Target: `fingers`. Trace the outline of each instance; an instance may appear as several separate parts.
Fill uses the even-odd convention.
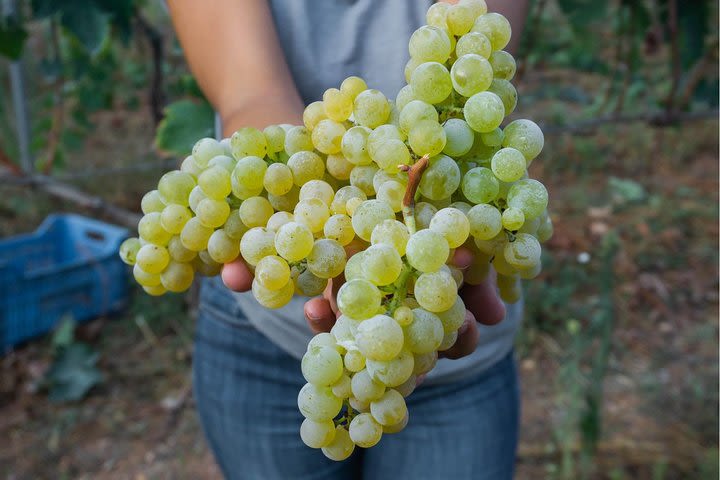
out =
[[[454,252],[452,260],[452,264],[456,267],[461,270],[465,270],[471,266],[474,259],[474,256],[471,250],[465,247],[461,246],[454,250]]]
[[[307,322],[314,333],[329,332],[336,320],[336,316],[328,300],[324,297],[318,297],[312,299],[305,303],[304,310]]]
[[[444,358],[455,359],[461,358],[474,352],[477,347],[479,340],[479,332],[475,317],[470,311],[466,311],[465,321],[458,331],[458,337],[454,345],[449,349],[439,353],[439,356]]]
[[[253,279],[253,275],[244,262],[239,258],[232,262],[225,264],[222,269],[221,276],[224,283],[229,289],[239,292],[244,292],[251,289]]]
[[[504,303],[500,299],[495,286],[495,277],[492,271],[486,280],[477,285],[464,285],[459,292],[468,310],[473,313],[478,322],[487,325],[495,325],[504,319],[506,311]]]

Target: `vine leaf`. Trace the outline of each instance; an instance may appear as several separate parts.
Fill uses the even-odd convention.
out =
[[[68,2],[61,11],[61,23],[64,28],[70,32],[78,39],[80,43],[89,53],[93,53],[97,51],[108,34],[109,28],[107,16],[96,6],[94,2],[86,0],[75,0],[77,1]]]
[[[208,102],[197,102],[185,99],[174,102],[167,106],[165,110],[165,116],[158,126],[155,142],[158,149],[169,154],[183,156],[188,154],[197,140],[201,138],[213,136],[214,113]]]
[[[19,59],[26,39],[28,35],[23,26],[13,19],[8,17],[4,19],[0,19],[0,55],[13,60]]]

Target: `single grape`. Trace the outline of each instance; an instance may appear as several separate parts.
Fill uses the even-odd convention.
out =
[[[156,273],[153,274],[145,271],[136,263],[133,268],[133,275],[138,284],[144,287],[152,287],[161,286],[161,281],[160,274]]]
[[[517,105],[518,97],[517,91],[510,81],[500,79],[493,79],[493,80],[487,91],[496,94],[502,101],[505,111],[506,116],[510,115],[515,109]]]
[[[387,120],[390,113],[390,106],[387,100],[383,94],[377,90],[369,89],[358,94],[354,101],[354,108],[353,112],[356,123],[369,128],[375,128],[383,123]]]
[[[488,60],[481,56],[476,54],[467,54],[458,58],[452,66],[450,74],[453,88],[459,93],[466,97],[471,97],[476,94],[485,90],[489,87],[493,79],[493,72],[492,67]]]
[[[337,214],[328,218],[323,228],[323,232],[326,238],[334,240],[343,246],[347,245],[355,238],[355,233],[352,227],[352,222],[350,217],[344,214]]]
[[[325,386],[318,386],[309,383],[302,387],[298,395],[298,406],[300,411],[304,417],[319,422],[331,420],[340,412],[342,405],[342,401],[334,395],[329,387]]]
[[[410,84],[416,97],[421,100],[431,104],[436,104],[441,102],[447,98],[452,92],[453,84],[450,73],[442,63],[429,61],[421,64],[414,69],[411,76]],[[492,70],[488,63],[489,72],[492,77]]]
[[[320,239],[315,241],[312,249],[310,253],[307,257],[307,267],[316,276],[327,279],[335,277],[342,273],[345,267],[346,261],[346,253],[342,246],[337,241],[330,239]]]
[[[468,54],[476,54],[488,59],[492,52],[492,46],[490,40],[484,34],[477,32],[469,32],[461,37],[457,42],[455,52],[458,58]]]
[[[284,147],[286,152],[289,156],[302,151],[312,151],[314,147],[312,142],[311,133],[307,127],[297,126],[289,129],[286,133]]]
[[[163,246],[167,244],[172,236],[170,232],[166,231],[162,226],[161,218],[161,214],[157,212],[151,212],[142,217],[138,224],[138,233],[141,240],[158,245]]]
[[[438,359],[438,355],[437,351],[433,350],[428,353],[422,354],[414,354],[414,366],[413,375],[419,375],[424,374],[430,372],[434,368],[436,364]]]
[[[338,180],[344,181],[349,179],[351,172],[355,165],[350,162],[341,154],[330,154],[326,160],[326,164],[327,172],[333,177]]]
[[[515,182],[510,188],[507,195],[507,203],[509,207],[518,208],[524,213],[526,220],[531,220],[543,214],[547,207],[548,203],[548,194],[544,185],[539,181],[532,179],[525,179]]]
[[[395,181],[389,181],[382,184],[377,192],[377,199],[386,203],[391,207],[394,212],[400,212],[402,209],[402,203],[406,188],[405,185]]]
[[[230,207],[225,200],[215,200],[210,198],[206,198],[198,202],[196,214],[201,223],[207,227],[214,229],[223,225],[229,216],[230,212]]]
[[[364,191],[357,187],[351,185],[349,186],[345,186],[337,190],[330,206],[332,213],[337,214],[346,214],[347,212],[345,207],[348,200],[352,198],[359,198],[362,202],[368,198]]]
[[[502,216],[502,224],[504,229],[511,231],[516,231],[520,229],[523,225],[525,221],[525,217],[523,211],[517,208],[510,207],[503,211]]]
[[[292,170],[293,178],[296,186],[300,187],[310,180],[317,179],[322,179],[325,171],[325,166],[322,158],[312,151],[299,151],[290,156],[286,165]]]
[[[263,159],[255,156],[250,156],[239,159],[231,175],[231,181],[232,193],[241,200],[255,196],[260,195],[263,189],[263,183],[265,174],[268,167]]]
[[[406,257],[411,266],[422,272],[432,272],[437,270],[447,261],[449,254],[449,247],[447,242],[443,236],[431,230],[421,230],[412,235],[408,241],[406,248]]]
[[[196,163],[199,168],[205,168],[210,160],[215,156],[222,155],[226,153],[222,145],[216,140],[212,138],[204,138],[197,141],[194,145],[192,151],[192,155]]]
[[[439,318],[442,324],[445,335],[458,330],[462,325],[465,319],[466,310],[465,305],[461,297],[457,296],[452,306],[448,309],[440,312],[436,312],[437,317]]]
[[[438,122],[439,117],[436,109],[431,105],[421,100],[412,100],[401,110],[399,120],[399,129],[402,133],[407,135],[413,127],[422,121],[426,120],[436,122]]]
[[[191,251],[198,252],[204,250],[207,246],[208,241],[213,231],[213,229],[202,224],[199,218],[195,217],[188,220],[180,234],[180,238],[183,246]]]
[[[493,74],[495,78],[509,81],[512,80],[516,72],[516,64],[515,60],[511,54],[503,50],[499,50],[492,53],[489,59],[489,61],[492,67]]]
[[[433,217],[430,223],[429,229],[442,235],[447,241],[450,248],[456,248],[463,244],[469,235],[470,229],[469,221],[466,215],[460,210],[453,208],[445,208],[438,211]]]
[[[187,263],[183,263],[171,261],[160,275],[161,283],[164,289],[168,291],[177,293],[185,291],[190,288],[191,285],[194,278],[194,269]]]
[[[441,312],[447,310],[452,307],[458,297],[457,292],[457,286],[450,274],[441,270],[436,272],[426,273],[421,274],[415,282],[414,291],[415,298],[421,307],[431,312]]]
[[[417,202],[415,208],[415,216],[417,229],[420,230],[426,229],[428,228],[432,218],[438,210],[435,206],[427,202]]]
[[[467,199],[476,204],[481,204],[490,202],[497,196],[499,189],[499,184],[497,179],[490,169],[483,167],[475,167],[466,173],[462,181],[462,192]]]
[[[418,99],[417,98],[410,85],[407,85],[401,88],[396,97],[395,101],[396,107],[401,111],[410,101]]]
[[[405,347],[415,354],[425,354],[436,351],[442,341],[444,334],[443,325],[439,318],[434,314],[422,308],[415,308],[413,311],[413,322],[409,325],[403,328],[405,343]]]
[[[284,143],[286,134],[284,129],[278,125],[271,125],[262,130],[266,140],[267,152],[269,156],[284,150]]]
[[[247,263],[254,266],[264,257],[276,254],[275,243],[275,233],[262,227],[256,227],[247,231],[243,236],[240,243],[240,253]]]
[[[329,386],[339,380],[343,372],[343,363],[340,355],[335,348],[324,346],[314,346],[309,348],[303,357],[301,363],[301,368],[303,376],[308,382],[318,386]]]
[[[134,265],[136,262],[136,256],[142,245],[140,239],[132,237],[124,240],[120,246],[119,250],[119,254],[121,259],[125,264],[130,265]]]
[[[379,423],[383,425],[393,425],[402,421],[407,414],[407,407],[401,394],[392,389],[388,389],[380,399],[371,402],[370,407],[371,413],[373,417]]]
[[[180,171],[186,173],[190,174],[196,180],[202,172],[203,169],[196,163],[192,155],[188,155],[182,162],[180,167]]]
[[[366,368],[372,378],[380,382],[387,387],[396,387],[406,382],[412,374],[414,367],[414,359],[413,354],[406,350],[402,350],[397,356],[392,359],[385,361],[368,358],[366,364]]]
[[[333,394],[340,398],[344,399],[352,396],[351,383],[351,379],[347,374],[343,374],[338,381],[331,385],[331,387]]]
[[[326,446],[322,448],[323,454],[328,458],[335,461],[341,461],[346,459],[351,455],[354,450],[355,445],[352,440],[347,430],[339,424],[336,428],[336,433],[334,439]]]
[[[497,278],[498,291],[502,300],[507,303],[514,303],[520,300],[522,296],[522,291],[517,276],[513,275],[498,275]]]
[[[364,369],[357,372],[351,379],[351,388],[353,397],[363,402],[367,403],[380,398],[385,392],[385,386],[381,383],[372,378],[367,370]]]
[[[295,290],[293,281],[289,280],[284,286],[276,290],[271,290],[263,287],[255,278],[252,283],[252,293],[256,300],[263,306],[267,308],[274,309],[283,307],[291,300]]]
[[[294,182],[291,169],[287,165],[280,163],[273,163],[267,167],[263,177],[263,187],[270,193],[274,195],[284,195],[292,189]]]
[[[389,139],[381,143],[378,149],[376,149],[373,158],[381,169],[392,174],[399,172],[398,165],[405,165],[411,163],[411,156],[407,147],[403,141],[399,139]],[[418,145],[418,140],[416,139],[414,144]],[[436,132],[435,133],[436,136],[441,135]],[[421,143],[424,140],[420,139]]]
[[[210,256],[215,262],[222,263],[227,263],[236,259],[240,252],[240,242],[229,237],[225,231],[221,229],[214,231],[208,241],[207,250]]]
[[[139,266],[144,271],[151,274],[158,274],[162,272],[168,264],[170,258],[167,249],[161,246],[150,244],[146,244],[137,251],[135,260],[135,264]]]
[[[353,102],[354,98],[349,94],[333,87],[324,92],[323,97],[324,114],[331,120],[337,122],[343,122],[349,118],[352,113],[353,107]]]
[[[240,218],[238,210],[231,210],[231,211],[226,222],[223,226],[223,229],[229,237],[235,240],[240,240],[244,234],[249,228],[244,224]]]
[[[446,136],[445,131],[439,123],[427,120],[418,123],[410,130],[408,138],[408,143],[416,155],[421,156],[425,155],[432,156],[438,155],[442,151],[445,146],[446,140]]]
[[[542,131],[534,122],[524,119],[520,119],[512,122],[504,128],[505,137],[503,141],[503,146],[514,148],[522,152],[528,162],[529,162],[539,155],[544,145],[544,137]]]
[[[321,200],[317,198],[309,198],[311,199],[299,201],[295,207],[294,212],[294,217],[296,222],[306,225],[310,230],[313,233],[321,232],[325,223],[330,215],[327,205]]]
[[[395,215],[391,207],[385,203],[378,200],[368,200],[361,203],[357,208],[352,216],[352,224],[357,236],[366,241],[370,240],[372,231],[375,226],[384,220],[394,219]]]
[[[501,98],[494,93],[485,91],[474,94],[467,101],[463,107],[465,119],[469,126],[477,132],[489,132],[499,127],[506,113]]]
[[[368,138],[372,130],[364,126],[354,126],[347,130],[343,136],[341,143],[341,150],[347,161],[355,165],[368,165],[372,162],[367,149],[367,144]]]
[[[430,158],[428,167],[423,174],[418,189],[421,194],[428,199],[433,200],[441,200],[449,197],[456,191],[460,184],[461,180],[461,173],[457,164],[453,159],[445,155],[441,154]]]
[[[299,195],[299,201],[307,200],[314,198],[321,200],[328,208],[331,204],[334,196],[333,188],[326,182],[322,180],[310,180],[301,187]]]
[[[519,180],[526,172],[526,159],[520,151],[510,147],[505,147],[496,152],[491,161],[491,167],[493,172],[498,179],[504,182],[513,182]]]
[[[422,26],[413,33],[409,41],[409,53],[412,58],[428,62],[435,62],[444,63],[450,55],[452,46],[448,34],[440,28],[429,26]]]
[[[428,25],[444,29],[448,29],[446,18],[447,12],[451,5],[447,3],[443,2],[438,2],[432,4],[429,8],[426,14],[426,21]]]
[[[162,176],[158,184],[158,193],[163,203],[168,204],[176,204],[184,206],[188,206],[188,198],[190,193],[196,184],[192,175],[177,170],[166,173]]]
[[[516,233],[514,241],[507,243],[504,249],[505,260],[512,266],[519,269],[528,269],[532,268],[540,262],[541,248],[539,241],[534,236],[524,233]]]
[[[307,296],[315,296],[321,294],[325,289],[328,283],[328,280],[316,276],[309,270],[305,270],[296,278],[296,287],[299,294]]]
[[[315,421],[307,418],[303,420],[300,429],[300,435],[302,440],[308,447],[315,448],[321,448],[327,446],[333,441],[336,432],[333,420]]]
[[[387,219],[377,224],[372,231],[370,240],[372,245],[384,244],[393,248],[401,257],[405,255],[407,242],[410,236],[406,226],[403,223],[393,219]]]
[[[361,413],[353,418],[349,426],[349,435],[352,441],[358,446],[364,448],[369,448],[375,445],[380,441],[383,431],[382,426],[368,413]]]
[[[158,190],[151,190],[142,197],[141,204],[141,210],[144,214],[148,214],[154,212],[162,212],[166,205],[162,199]]]
[[[351,76],[342,81],[340,88],[340,91],[350,96],[351,100],[353,100],[363,91],[367,90],[367,85],[365,81],[361,78],[357,76]]]
[[[267,144],[266,139],[262,132],[255,128],[251,127],[244,127],[232,134],[230,141],[231,148],[233,156],[238,160],[248,156],[254,156],[262,158],[267,154]]]
[[[443,153],[452,157],[459,157],[469,152],[474,142],[474,132],[463,119],[450,118],[442,125],[446,135],[446,142]]]
[[[344,314],[354,319],[361,320],[372,317],[379,310],[382,295],[379,289],[369,281],[362,279],[353,279],[342,285],[337,294],[337,305],[339,310]]]
[[[344,360],[344,364],[346,369],[351,372],[358,372],[365,368],[366,358],[357,350],[349,350],[345,355]]]
[[[408,307],[403,305],[397,308],[394,313],[393,317],[400,326],[404,327],[408,325],[413,322],[413,317],[412,310]]]
[[[325,111],[325,106],[323,101],[316,101],[309,104],[305,109],[303,113],[303,123],[307,130],[312,131],[319,121],[329,118],[328,117]]]
[[[539,226],[537,230],[537,236],[540,242],[544,242],[548,240],[552,237],[553,233],[553,224],[551,218],[546,215],[542,222]]]
[[[280,256],[289,262],[297,262],[308,256],[312,250],[314,243],[314,239],[312,231],[304,224],[296,222],[290,222],[280,227],[274,237],[274,248]]]
[[[341,150],[341,142],[346,130],[342,123],[328,119],[320,121],[312,131],[311,137],[313,144],[318,151],[327,154],[339,153]]]
[[[470,229],[470,234],[477,239],[484,240],[490,240],[500,233],[502,229],[502,220],[500,211],[494,206],[487,204],[478,204],[471,208],[467,215]]]
[[[491,43],[493,50],[502,50],[508,43],[511,37],[512,30],[510,24],[506,18],[501,14],[492,12],[484,14],[478,17],[471,29],[474,32],[478,32],[487,36]]]

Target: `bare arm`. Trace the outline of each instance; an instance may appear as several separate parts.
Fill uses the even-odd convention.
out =
[[[169,6],[174,26],[190,67],[204,93],[221,116],[226,136],[242,126],[254,126],[262,128],[270,124],[285,123],[301,124],[303,105],[292,78],[277,37],[271,12],[266,0],[169,0]]]

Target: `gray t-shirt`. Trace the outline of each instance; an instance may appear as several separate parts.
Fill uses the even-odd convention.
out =
[[[271,8],[279,38],[299,93],[306,104],[319,99],[327,88],[338,87],[343,79],[351,75],[361,76],[371,88],[376,88],[392,99],[405,84],[404,67],[409,57],[407,45],[412,32],[425,22],[425,13],[432,2],[405,0],[271,0]],[[286,306],[277,310],[269,310],[260,306],[249,293],[230,293],[218,279],[205,282],[203,298],[216,304],[213,310],[228,317],[239,314],[247,317],[254,327],[294,357],[301,358],[312,335],[303,315],[303,305],[307,298],[296,297]],[[508,306],[506,319],[492,327],[480,326],[480,345],[473,354],[458,360],[440,360],[437,366],[427,377],[427,383],[449,382],[479,373],[504,357],[512,348],[515,334],[519,327],[522,315],[522,302]],[[235,305],[217,305],[217,301],[223,301],[234,296]]]

